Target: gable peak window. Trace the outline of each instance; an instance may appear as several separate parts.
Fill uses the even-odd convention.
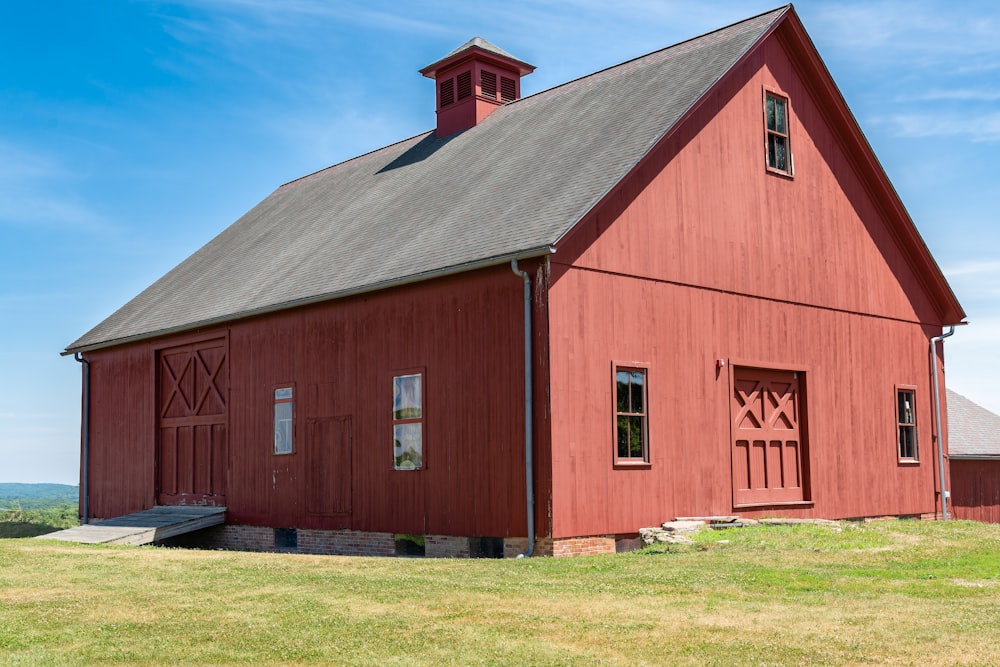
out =
[[[790,145],[789,116],[790,107],[789,98],[770,91],[765,91],[764,108],[765,125],[766,157],[768,169],[788,175],[793,175],[792,160]]]

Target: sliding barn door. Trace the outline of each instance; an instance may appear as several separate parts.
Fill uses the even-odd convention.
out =
[[[157,467],[157,503],[165,505],[225,505],[227,458],[228,347],[225,338],[160,350],[158,359],[159,391],[158,397],[159,429]]]
[[[777,504],[807,500],[805,477],[806,467],[804,461],[805,449],[802,442],[799,374],[795,372],[736,367],[734,371],[733,393],[731,399],[732,431],[732,454],[734,505]]]

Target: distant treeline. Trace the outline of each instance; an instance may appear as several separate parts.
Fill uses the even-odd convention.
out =
[[[48,484],[0,483],[0,510],[16,508],[27,510],[32,509],[42,509],[68,505],[78,506],[79,490],[76,485]]]
[[[78,525],[78,487],[74,485],[48,484],[0,483],[0,538],[18,538],[35,536]]]

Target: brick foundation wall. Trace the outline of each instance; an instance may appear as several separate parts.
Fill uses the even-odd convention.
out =
[[[394,535],[390,533],[367,532],[346,530],[333,531],[300,529],[298,533],[298,551],[302,553],[364,556],[394,556],[396,552]]]
[[[593,536],[555,539],[549,538],[536,538],[533,556],[563,557],[585,555],[610,554],[616,553],[616,538],[613,534],[603,536]],[[515,558],[526,550],[528,545],[528,538],[509,538],[504,541],[504,558]]]
[[[191,534],[165,540],[163,545],[193,548],[234,550],[239,551],[285,552],[315,554],[369,556],[395,556],[395,542],[393,534],[344,530],[337,531],[301,529],[296,531],[297,547],[277,549],[275,543],[275,529],[268,527],[233,525],[228,524],[205,529]]]
[[[554,557],[607,554],[616,554],[616,540],[614,535],[610,536],[596,536],[572,538],[555,540],[552,546]]]
[[[178,547],[246,551],[361,556],[397,556],[395,535],[391,533],[369,532],[346,530],[327,530],[299,529],[295,531],[296,547],[277,546],[275,540],[275,528],[225,524],[162,541],[161,545]],[[616,552],[616,538],[612,535],[556,539],[548,538],[537,538],[533,555],[537,557],[559,557],[600,554],[612,554]],[[424,557],[449,558],[467,558],[478,555],[474,547],[483,538],[471,538],[463,536],[425,535],[424,540]],[[506,538],[502,545],[504,558],[515,558],[527,549],[528,538]]]
[[[437,535],[425,535],[425,556],[437,558],[470,558],[470,546],[468,537],[464,537]]]

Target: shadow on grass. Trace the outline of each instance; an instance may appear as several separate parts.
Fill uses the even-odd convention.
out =
[[[27,538],[50,533],[63,529],[52,525],[26,522],[0,522],[0,539],[13,538]]]

